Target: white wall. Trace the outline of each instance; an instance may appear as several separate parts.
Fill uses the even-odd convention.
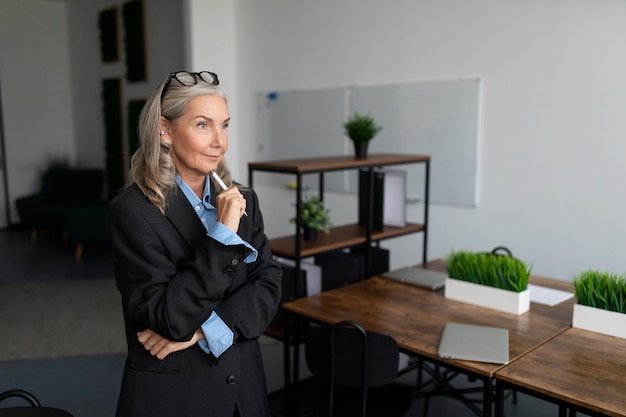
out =
[[[0,0],[0,73],[2,77],[2,105],[6,154],[6,173],[9,183],[9,199],[11,203],[18,197],[29,193],[38,186],[39,172],[47,159],[61,157],[74,161],[75,155],[71,89],[66,4],[48,1]],[[17,219],[13,203],[11,218]]]
[[[622,48],[626,41],[626,2],[619,0],[562,0],[511,2],[496,0],[437,0],[397,0],[391,3],[374,0],[321,0],[313,2],[285,0],[236,0],[233,20],[226,11],[223,18],[235,26],[238,130],[230,150],[242,164],[255,159],[255,93],[262,91],[378,84],[477,77],[482,80],[479,182],[479,207],[472,209],[432,205],[428,258],[444,257],[452,249],[488,250],[497,245],[507,245],[517,257],[534,264],[533,274],[570,279],[574,273],[590,268],[626,272],[626,222],[622,219],[626,208],[626,193],[622,191],[626,170],[623,158],[626,152],[626,58]],[[294,213],[288,199],[280,199],[282,191],[276,190],[260,194],[270,237],[293,231],[286,221]],[[392,250],[392,267],[415,263],[419,248],[418,238],[385,242]],[[208,45],[193,51],[194,61],[209,63],[215,49]],[[338,225],[344,218],[341,205],[330,213]],[[197,22],[192,31],[194,37],[203,38],[204,28]],[[227,45],[231,43],[229,32],[223,36]],[[208,22],[222,19],[212,14]]]
[[[161,0],[143,0],[144,10],[144,28],[146,43],[147,81],[128,82],[125,78],[126,70],[124,58],[122,10],[123,0],[66,0],[69,2],[71,58],[71,65],[73,76],[73,84],[76,142],[77,155],[82,164],[104,167],[105,162],[104,158],[105,136],[101,94],[102,80],[108,78],[121,78],[122,82],[123,129],[126,136],[127,117],[126,113],[129,100],[138,99],[146,99],[163,78],[170,72],[181,69],[184,63],[183,22],[181,1]],[[99,11],[117,6],[118,11],[119,27],[118,31],[120,59],[116,62],[102,63],[100,56],[98,17]]]

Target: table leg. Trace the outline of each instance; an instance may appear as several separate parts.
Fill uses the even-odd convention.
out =
[[[501,382],[496,380],[496,384],[495,405],[495,417],[504,417],[504,384]]]
[[[483,417],[491,417],[492,413],[493,399],[493,387],[492,380],[489,378],[483,380]]]

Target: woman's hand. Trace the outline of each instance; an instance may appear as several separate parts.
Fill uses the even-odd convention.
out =
[[[137,333],[138,341],[143,345],[145,349],[149,351],[152,356],[156,356],[158,359],[162,360],[171,353],[186,349],[194,345],[199,340],[204,339],[204,334],[201,329],[196,330],[192,338],[186,342],[177,342],[171,341],[159,335],[150,329],[145,330]]]
[[[246,200],[236,186],[231,186],[231,187],[217,195],[216,199],[217,205],[217,221],[222,223],[236,233],[238,230],[240,219],[244,214],[246,207]]]

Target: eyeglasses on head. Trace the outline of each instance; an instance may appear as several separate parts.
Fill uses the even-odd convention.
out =
[[[170,73],[166,82],[163,87],[161,94],[161,101],[162,101],[172,81],[172,80],[176,80],[180,85],[188,87],[198,84],[198,80],[202,80],[210,85],[217,86],[219,85],[219,80],[217,74],[212,72],[206,71],[196,72],[178,71]]]

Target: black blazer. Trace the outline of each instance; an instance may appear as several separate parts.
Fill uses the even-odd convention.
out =
[[[251,251],[243,245],[226,246],[207,236],[206,230],[183,193],[178,188],[164,217],[134,184],[120,193],[107,205],[107,219],[112,241],[117,286],[121,294],[128,349],[117,412],[118,417],[201,416],[232,417],[235,403],[242,417],[267,416],[267,393],[263,366],[257,339],[265,331],[276,312],[280,300],[282,271],[271,255],[256,194],[250,190],[243,192],[247,202],[247,216],[242,217],[238,234],[259,251],[257,261],[248,265],[242,261]],[[138,341],[136,333],[148,327],[169,340],[188,341],[213,310],[234,331],[235,343],[217,359],[201,350],[197,345],[169,355],[162,361],[150,355]]]

